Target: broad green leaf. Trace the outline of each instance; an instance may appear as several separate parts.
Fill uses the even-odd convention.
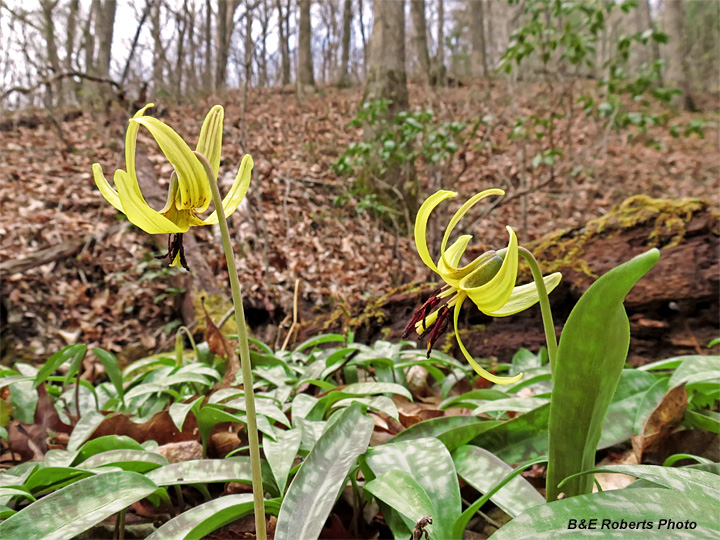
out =
[[[318,399],[307,394],[302,393],[295,396],[292,402],[291,411],[294,427],[296,424],[298,419],[305,419],[309,413],[318,402]]]
[[[391,399],[385,396],[372,396],[368,397],[359,397],[343,399],[334,403],[332,407],[333,409],[344,408],[355,402],[362,404],[370,409],[382,412],[395,419],[395,420],[399,420],[399,416],[397,407]]]
[[[689,360],[684,361],[675,371],[670,378],[669,385],[671,389],[684,382],[688,390],[699,387],[703,383],[708,383],[716,388],[720,382],[720,356],[699,356]]]
[[[78,468],[90,470],[111,465],[129,471],[144,473],[157,468],[168,464],[167,460],[158,454],[144,450],[124,449],[119,449],[99,453],[92,456],[77,465]]]
[[[153,482],[144,476],[133,472],[120,471],[94,476],[79,481],[45,497],[29,505],[0,524],[0,538],[31,540],[61,540],[73,538],[100,522],[153,493],[158,488]]]
[[[158,486],[181,485],[204,483],[229,482],[234,481],[247,484],[251,482],[251,474],[250,461],[248,457],[225,459],[201,459],[169,464],[148,472],[146,476]]]
[[[15,486],[19,486],[23,485],[29,476],[38,468],[38,462],[27,462],[11,468],[1,473],[0,474],[0,487]]]
[[[720,483],[716,474],[686,467],[675,468],[651,465],[609,465],[591,469],[588,473],[606,472],[630,475],[657,485],[652,487],[661,486],[679,492],[689,493],[700,496],[706,495],[720,502]]]
[[[299,427],[291,430],[278,432],[276,442],[268,438],[263,438],[263,448],[265,456],[273,474],[281,494],[284,493],[290,471],[299,450],[302,439],[302,431]]]
[[[472,444],[484,448],[508,463],[518,463],[548,454],[548,437],[549,405],[544,405],[529,412],[490,428],[472,440]],[[654,384],[655,378],[648,373],[633,369],[627,369],[622,372],[619,384],[613,396],[613,402],[609,408],[603,424],[599,450],[629,439],[633,434],[634,415],[647,390]]]
[[[361,396],[366,395],[372,395],[386,393],[390,393],[403,396],[412,401],[413,399],[411,393],[404,386],[395,383],[379,382],[363,382],[359,383],[350,384],[339,390],[344,394]]]
[[[473,446],[464,446],[453,452],[453,458],[458,475],[467,483],[481,493],[485,494],[504,479],[513,469],[503,461],[486,450]],[[530,508],[546,503],[543,497],[527,480],[518,475],[491,497],[492,501],[500,508],[510,516],[515,517],[521,514]]]
[[[472,409],[479,405],[479,402],[483,402],[493,400],[504,399],[510,397],[509,395],[501,391],[493,389],[477,389],[465,393],[461,395],[449,398],[440,403],[439,408],[442,410],[450,408],[465,408]]]
[[[716,411],[706,410],[700,411],[686,411],[684,419],[684,424],[687,426],[708,431],[716,434],[720,434],[720,415]]]
[[[501,423],[472,416],[446,416],[426,420],[417,423],[397,434],[391,441],[391,443],[401,442],[429,437],[436,437],[441,438],[445,435],[454,432],[462,428],[468,428],[461,433],[466,437],[470,437],[466,441],[459,444],[459,446],[474,438],[479,434]],[[459,441],[461,437],[453,437],[453,442]]]
[[[560,492],[557,486],[566,477],[593,467],[604,419],[618,385],[627,355],[630,337],[628,319],[623,304],[624,299],[636,282],[654,266],[660,255],[658,249],[652,249],[609,271],[590,286],[573,309],[562,332],[553,372],[554,383],[549,421],[549,459],[547,477],[547,500],[556,500]],[[592,476],[582,476],[564,485],[563,492],[568,496],[592,492]]]
[[[90,471],[85,471],[71,467],[56,467],[44,466],[36,469],[29,476],[23,486],[37,496],[56,490],[90,476],[95,474]]]
[[[429,496],[411,475],[405,471],[395,470],[389,470],[365,485],[365,490],[400,514],[407,529],[412,530],[416,522],[426,516],[433,516],[433,524],[426,528],[431,540],[445,540],[451,538],[446,536],[440,536],[439,525],[435,516],[435,508]]]
[[[67,446],[67,450],[73,451],[78,450],[83,443],[88,440],[88,439],[101,423],[105,420],[106,416],[97,411],[92,411],[81,418],[74,427]]]
[[[331,343],[344,343],[346,338],[340,334],[323,334],[325,335],[315,336],[310,338],[299,345],[295,348],[295,352],[299,352],[309,348],[315,347],[322,344]]]
[[[654,383],[645,393],[641,400],[636,412],[633,428],[634,434],[641,434],[646,420],[660,402],[669,389],[667,378],[661,378]]]
[[[253,513],[253,494],[241,494],[224,496],[194,507],[167,522],[150,535],[146,540],[200,540],[219,528],[245,516]],[[275,501],[265,501],[265,509],[267,513],[277,514],[279,507],[279,503]]]
[[[455,469],[452,458],[446,447],[436,438],[421,438],[379,446],[368,451],[364,458],[369,470],[364,469],[367,479],[371,480],[373,476],[378,477],[391,470],[402,471],[409,474],[426,493],[433,505],[433,529],[439,538],[451,538],[453,525],[461,513],[461,500]]]
[[[8,487],[0,487],[0,497],[10,497],[19,496],[35,501],[36,499],[26,490],[22,488]]]
[[[52,355],[38,371],[35,377],[33,388],[37,388],[39,386],[63,364],[69,359],[78,357],[82,358],[87,350],[87,345],[81,344],[74,344],[76,345],[71,345]]]
[[[473,416],[491,412],[528,412],[540,406],[547,404],[550,400],[542,398],[532,397],[523,398],[517,397],[513,397],[505,399],[488,401],[479,406],[472,411]]]
[[[645,488],[641,489],[626,489],[581,495],[556,501],[546,505],[535,507],[508,523],[491,536],[491,540],[513,540],[527,538],[535,540],[553,540],[557,538],[594,538],[632,540],[642,538],[703,539],[720,538],[720,526],[717,510],[717,501],[711,498],[660,488]],[[670,527],[669,519],[675,524],[692,522],[692,529]],[[580,528],[582,518],[585,529]]]
[[[94,455],[112,450],[131,449],[140,451],[144,450],[143,446],[132,438],[126,436],[112,435],[108,435],[91,440],[87,442],[80,448],[71,464],[76,465],[84,461]]]
[[[360,405],[354,404],[341,412],[337,420],[322,434],[302,465],[289,487],[280,510],[275,535],[275,540],[311,540],[318,537],[333,506],[346,481],[346,477],[359,455],[366,451],[374,426],[372,419],[363,414]]]
[[[93,348],[92,351],[102,364],[111,382],[115,388],[122,403],[124,403],[124,395],[123,376],[118,364],[116,357],[111,353],[100,348]]]
[[[180,403],[176,402],[171,404],[168,410],[168,413],[174,424],[177,428],[179,432],[181,432],[186,418],[188,414],[203,398],[202,395],[187,403]]]

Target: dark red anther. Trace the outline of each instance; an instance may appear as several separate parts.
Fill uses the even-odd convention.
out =
[[[410,322],[406,327],[405,331],[403,332],[402,339],[404,339],[409,336],[411,332],[415,330],[415,326],[419,321],[423,320],[423,329],[426,330],[426,326],[425,321],[427,317],[441,300],[437,295],[440,290],[436,290],[431,296],[414,314]]]
[[[431,350],[434,345],[438,340],[446,331],[448,327],[450,310],[447,306],[443,306],[438,312],[437,320],[433,326],[428,339],[427,357],[429,358]]]

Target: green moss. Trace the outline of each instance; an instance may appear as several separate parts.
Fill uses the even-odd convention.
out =
[[[584,258],[586,246],[599,236],[610,239],[619,236],[623,231],[636,227],[646,227],[651,229],[643,245],[648,248],[656,247],[667,248],[675,246],[682,242],[685,237],[687,225],[695,214],[708,208],[708,203],[700,199],[656,199],[641,194],[629,198],[614,208],[606,215],[588,222],[581,229],[567,229],[554,232],[540,239],[530,248],[538,259],[542,261],[544,273],[550,273],[562,269],[572,269],[594,279],[598,277]]]
[[[192,295],[195,318],[197,322],[194,331],[199,332],[205,330],[205,313],[203,309],[203,305],[212,319],[217,324],[221,318],[232,306],[232,302],[224,296],[219,294],[212,294],[202,290],[194,289]],[[230,317],[224,325],[222,329],[224,333],[237,333],[237,329],[234,317]]]

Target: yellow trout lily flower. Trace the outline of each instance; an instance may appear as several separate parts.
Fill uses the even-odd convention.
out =
[[[105,199],[118,210],[126,215],[129,221],[149,234],[169,233],[168,254],[162,258],[168,257],[172,265],[187,267],[182,244],[182,234],[188,231],[190,226],[218,224],[217,208],[204,219],[196,215],[207,210],[212,197],[208,178],[200,160],[180,136],[171,127],[144,112],[154,104],[147,104],[130,119],[125,140],[126,170],[119,169],[114,172],[115,189],[107,182],[100,165],[96,163],[92,166],[95,183]],[[144,126],[155,139],[164,155],[174,167],[166,204],[159,212],[147,204],[140,190],[136,174],[135,157],[137,136],[140,126]],[[218,173],[221,155],[224,109],[217,104],[210,110],[203,123],[195,151],[206,157],[216,180]],[[244,155],[236,179],[222,202],[223,210],[226,217],[232,214],[246,195],[250,184],[253,161],[250,155]]]
[[[495,317],[509,316],[529,308],[540,300],[535,282],[516,287],[519,254],[517,237],[512,228],[508,226],[509,240],[507,248],[484,253],[468,264],[459,267],[461,259],[472,236],[463,234],[448,248],[447,244],[453,230],[462,217],[477,203],[488,196],[505,195],[502,189],[489,189],[477,194],[464,203],[451,219],[445,231],[440,248],[440,256],[436,263],[431,256],[427,244],[426,235],[427,225],[432,212],[442,201],[457,196],[454,191],[440,190],[428,198],[419,209],[414,230],[415,243],[421,260],[444,280],[445,286],[434,293],[431,297],[415,314],[405,331],[404,337],[414,330],[422,337],[429,331],[428,354],[433,345],[448,327],[450,314],[452,309],[454,330],[458,344],[464,356],[478,374],[495,384],[510,384],[522,379],[522,373],[512,377],[498,377],[483,369],[468,352],[459,335],[457,325],[463,303],[469,298],[483,313]],[[554,273],[543,278],[548,293],[558,285],[561,279],[561,273]]]

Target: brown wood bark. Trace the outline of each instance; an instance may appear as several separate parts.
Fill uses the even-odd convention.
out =
[[[423,77],[426,81],[430,81],[430,76],[431,68],[427,37],[427,28],[425,12],[425,0],[411,0],[411,13],[413,22],[415,47]]]
[[[300,13],[298,47],[298,92],[301,94],[312,93],[315,89],[315,83],[311,42],[312,37],[311,16],[310,11],[312,0],[299,0]]]
[[[470,4],[471,22],[471,40],[472,44],[471,63],[471,68],[473,76],[478,77],[488,76],[488,71],[487,51],[485,33],[485,17],[483,0],[469,0]]]
[[[340,75],[338,83],[338,87],[346,88],[351,86],[349,70],[349,64],[351,44],[352,7],[352,0],[344,0],[343,17],[342,51],[340,70]]]

